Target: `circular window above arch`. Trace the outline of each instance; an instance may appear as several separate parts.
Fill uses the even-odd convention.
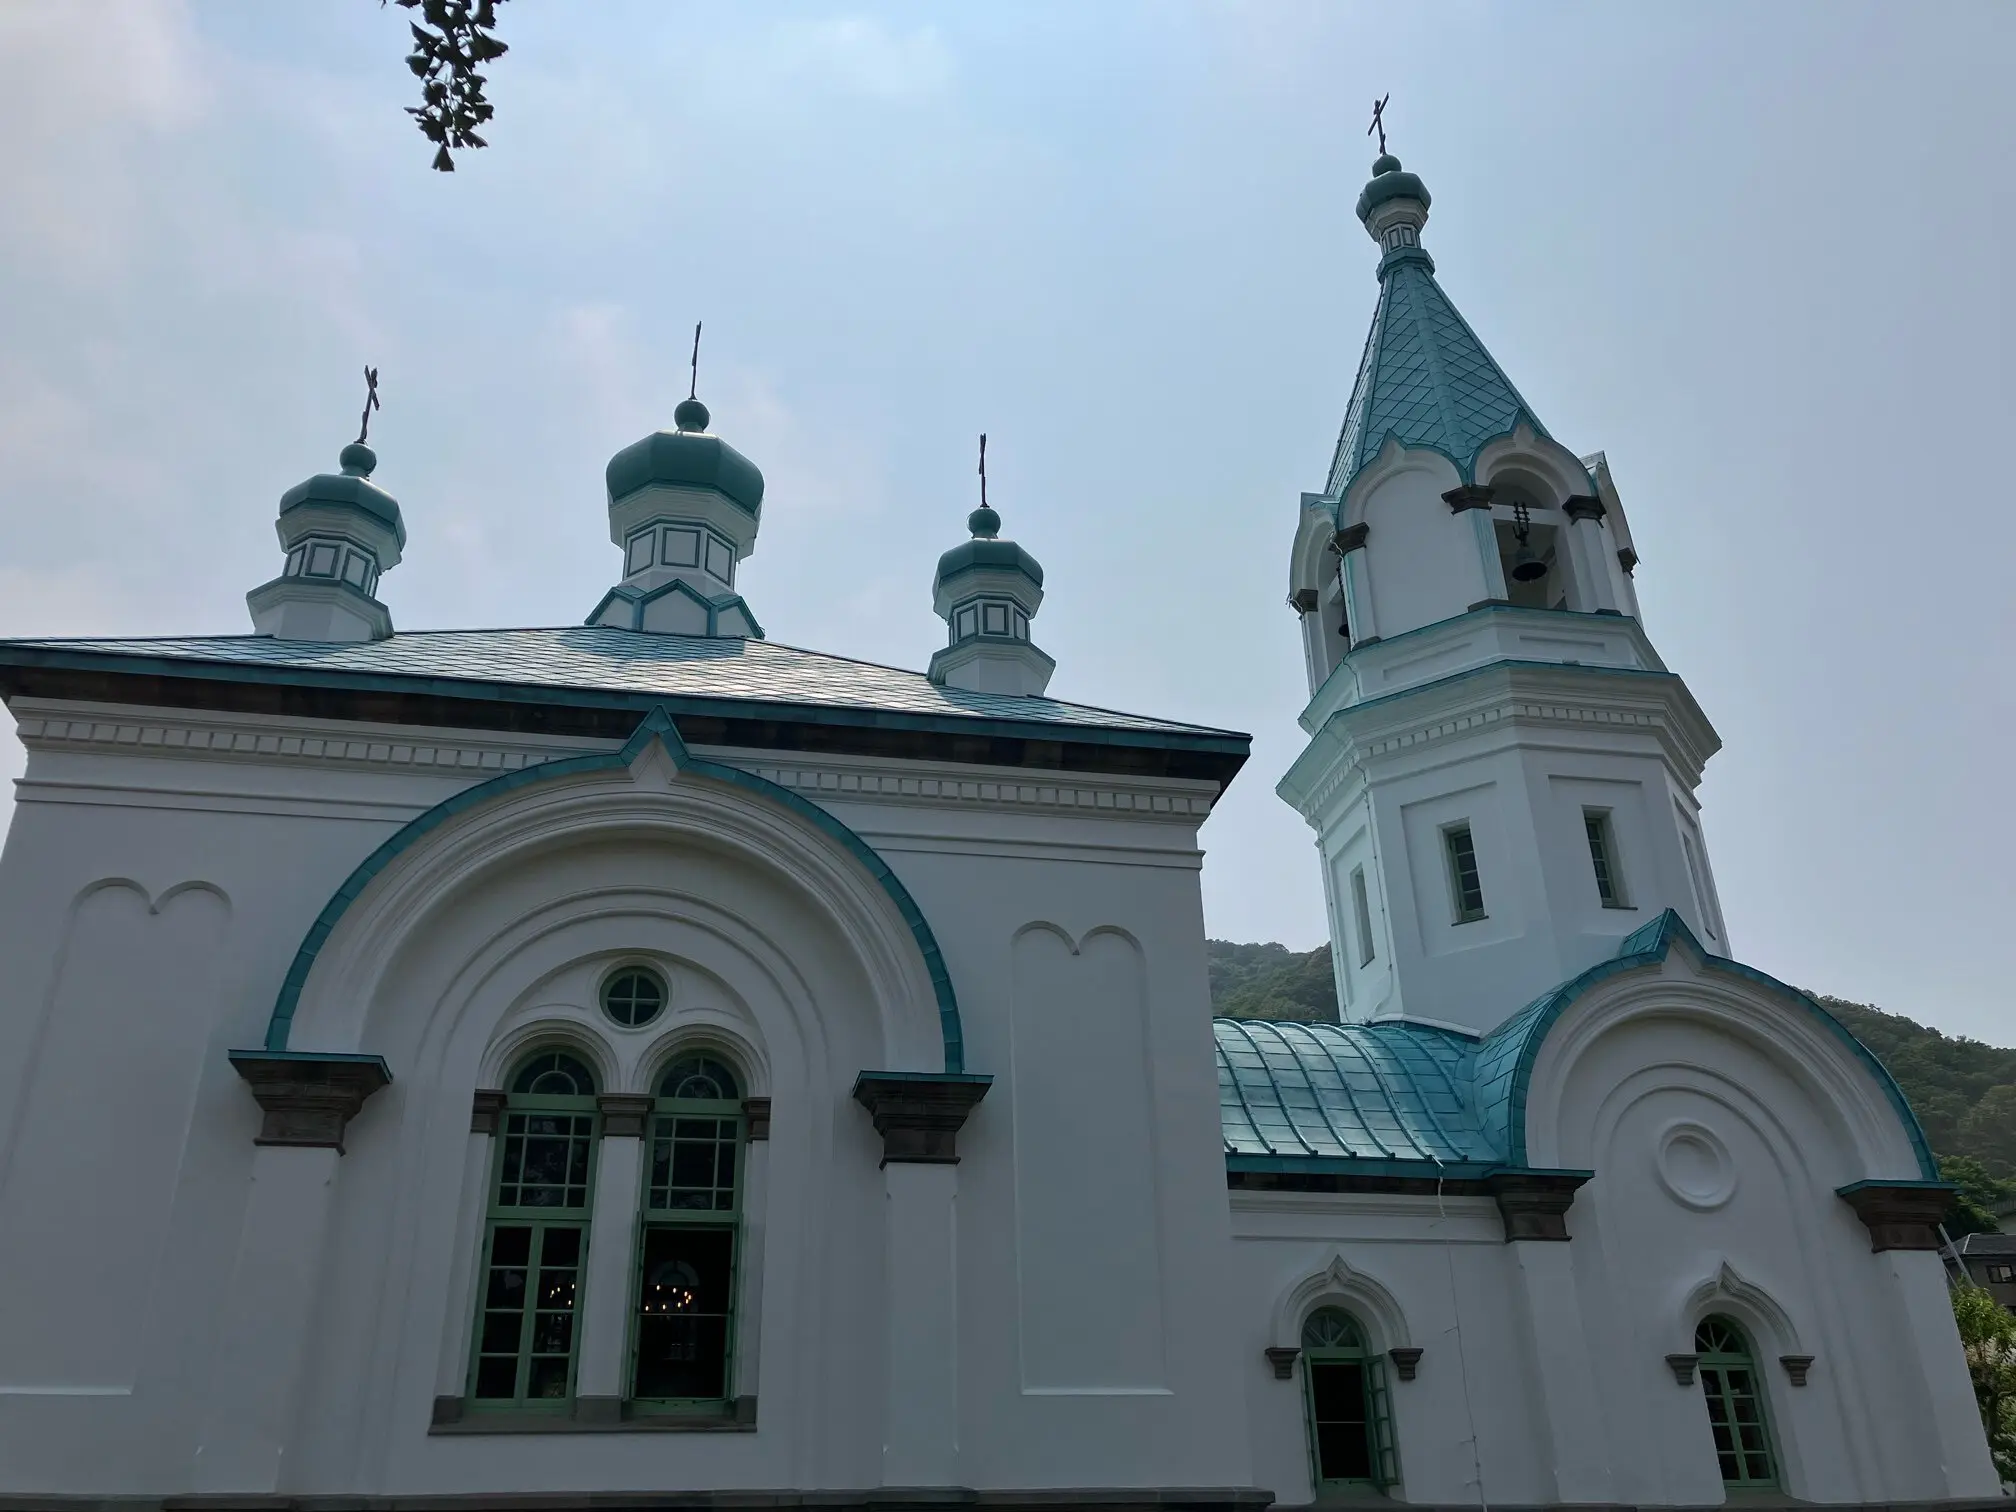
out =
[[[600,993],[602,1010],[614,1022],[623,1027],[638,1028],[650,1024],[663,1013],[669,994],[664,979],[656,972],[640,966],[625,966],[611,973],[603,982]]]

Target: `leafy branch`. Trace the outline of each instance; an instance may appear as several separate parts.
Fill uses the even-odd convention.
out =
[[[415,76],[423,81],[423,105],[406,108],[424,136],[438,146],[431,166],[437,171],[452,172],[455,166],[450,150],[479,149],[487,144],[475,129],[490,120],[495,110],[485,97],[482,67],[505,54],[508,46],[495,38],[497,0],[395,0],[401,8],[420,11],[420,22],[409,22],[415,49],[405,60]]]

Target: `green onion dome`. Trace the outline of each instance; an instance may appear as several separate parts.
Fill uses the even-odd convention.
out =
[[[1374,177],[1366,185],[1357,201],[1356,212],[1361,221],[1367,220],[1377,206],[1391,200],[1405,198],[1419,201],[1425,211],[1430,205],[1431,197],[1419,176],[1403,170],[1399,159],[1391,154],[1382,154],[1373,165]]]
[[[676,406],[674,431],[658,431],[620,450],[608,463],[605,474],[609,499],[612,504],[648,486],[661,485],[703,488],[716,491],[752,516],[759,516],[765,481],[759,469],[725,441],[704,431],[711,418],[707,406],[692,397]]]
[[[377,459],[370,446],[355,441],[344,447],[339,456],[339,474],[317,474],[283,493],[278,510],[283,517],[291,510],[312,505],[359,510],[392,530],[402,549],[407,539],[397,499],[369,480]]]

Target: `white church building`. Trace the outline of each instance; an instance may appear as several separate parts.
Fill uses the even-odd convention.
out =
[[[1343,1023],[1212,1022],[1199,831],[1249,752],[1245,735],[1055,701],[1035,634],[1044,574],[983,502],[932,584],[949,636],[922,674],[769,643],[737,585],[765,505],[763,479],[693,400],[607,465],[619,580],[575,628],[396,633],[379,585],[406,539],[367,444],[280,498],[280,573],[251,592],[248,636],[0,642],[0,688],[30,756],[0,866],[0,1509],[899,1508],[1623,1507],[1988,1505],[2000,1500],[1935,1251],[1948,1192],[1897,1085],[1811,998],[1734,960],[1694,794],[1718,736],[1639,618],[1630,530],[1607,463],[1555,441],[1443,293],[1421,239],[1429,192],[1385,155],[1357,207],[1378,248],[1376,312],[1328,479],[1282,527],[1310,686],[1306,748],[1278,788],[1316,832]]]

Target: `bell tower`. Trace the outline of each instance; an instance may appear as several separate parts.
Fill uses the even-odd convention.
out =
[[[1290,567],[1290,603],[1299,616],[1311,698],[1300,719],[1310,742],[1277,789],[1317,831],[1340,1001],[1348,1021],[1403,1016],[1486,1033],[1537,995],[1613,953],[1622,937],[1672,906],[1713,952],[1729,953],[1694,794],[1719,739],[1683,682],[1663,665],[1640,623],[1632,576],[1638,558],[1603,454],[1580,457],[1554,439],[1445,294],[1421,237],[1432,199],[1422,179],[1382,150],[1356,211],[1379,250],[1377,303],[1325,487],[1303,496]]]

